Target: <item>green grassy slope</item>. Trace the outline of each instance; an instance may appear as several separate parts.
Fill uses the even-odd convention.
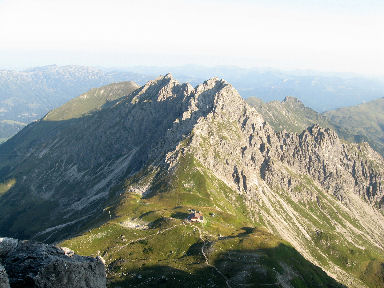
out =
[[[74,118],[78,118],[93,111],[101,109],[103,105],[112,104],[116,100],[120,98],[129,94],[138,88],[137,84],[131,81],[125,82],[115,83],[98,88],[94,88],[87,92],[69,101],[63,105],[56,109],[48,113],[44,118],[44,120],[51,121],[57,121],[66,120]]]
[[[324,115],[330,119],[336,126],[351,130],[354,134],[359,135],[375,149],[384,155],[384,97],[377,100],[355,106],[342,108],[324,113]]]
[[[282,102],[278,101],[264,102],[260,99],[255,97],[250,97],[245,99],[248,104],[254,107],[273,128],[276,131],[286,130],[292,132],[300,133],[309,126],[314,124],[318,124],[323,127],[333,128],[331,123],[328,122],[326,118],[314,110],[305,106],[304,104],[294,97],[286,97]]]
[[[127,180],[118,206],[107,207],[111,214],[111,219],[101,226],[72,239],[64,241],[61,245],[70,247],[77,253],[84,255],[102,255],[106,262],[110,287],[236,287],[242,286],[251,287],[290,287],[285,285],[296,287],[342,287],[320,269],[306,260],[289,244],[267,232],[260,224],[251,220],[242,197],[232,190],[201,165],[191,156],[185,156],[171,174],[149,168]],[[188,208],[203,211],[205,218],[203,223],[191,224],[185,220],[188,214]]]

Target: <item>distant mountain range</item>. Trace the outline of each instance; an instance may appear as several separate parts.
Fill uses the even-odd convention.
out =
[[[0,147],[0,235],[62,243],[81,255],[101,255],[106,261],[108,281],[110,287],[318,287],[384,287],[384,258],[384,159],[366,143],[349,143],[328,127],[328,120],[296,99],[288,98],[281,102],[264,103],[254,99],[254,108],[247,104],[234,87],[224,80],[213,78],[195,86],[179,82],[167,74],[138,87],[132,82],[118,83],[92,90],[50,112],[42,119],[30,124]],[[203,223],[192,223],[187,220],[193,208],[204,216]]]

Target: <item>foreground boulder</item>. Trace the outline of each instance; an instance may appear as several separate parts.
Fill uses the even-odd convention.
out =
[[[46,244],[29,241],[23,241],[10,238],[0,238],[0,264],[4,266],[5,270],[0,269],[0,288],[5,287],[23,287],[38,287],[73,288],[90,287],[97,288],[106,287],[106,280],[105,267],[102,258],[86,257],[75,255],[73,251],[67,248],[61,248]]]

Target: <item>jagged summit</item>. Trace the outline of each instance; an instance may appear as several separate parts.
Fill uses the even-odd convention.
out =
[[[171,73],[168,73],[164,75],[164,78],[173,79],[173,77]]]
[[[188,83],[183,83],[181,84],[169,74],[154,79],[148,82],[132,94],[127,101],[133,103],[149,101],[155,101],[159,102],[171,99],[177,104],[184,106],[186,105],[190,107],[183,113],[190,113],[191,109],[195,111],[201,109],[206,111],[210,109],[213,110],[215,105],[222,105],[224,100],[228,105],[228,108],[233,105],[232,101],[238,102],[242,102],[242,98],[234,88],[229,83],[222,79],[214,78],[207,80],[195,87]]]
[[[155,79],[153,80],[148,81],[147,83],[159,82],[164,81],[174,81],[178,83],[179,83],[173,76],[171,73],[168,73],[164,75],[161,75]]]

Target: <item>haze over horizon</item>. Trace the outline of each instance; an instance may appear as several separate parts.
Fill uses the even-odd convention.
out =
[[[304,1],[300,0],[284,1],[233,1],[229,0],[189,1],[183,0],[151,1],[93,0],[70,1],[26,0],[1,0],[0,5],[0,35],[2,42],[0,49],[0,61],[2,68],[22,68],[52,64],[65,65],[70,64],[115,67],[125,67],[138,65],[169,66],[177,66],[190,64],[211,66],[226,65],[245,67],[266,67],[289,70],[310,70],[330,72],[349,72],[374,76],[384,76],[384,41],[381,30],[384,25],[384,4],[378,0],[364,1]]]

